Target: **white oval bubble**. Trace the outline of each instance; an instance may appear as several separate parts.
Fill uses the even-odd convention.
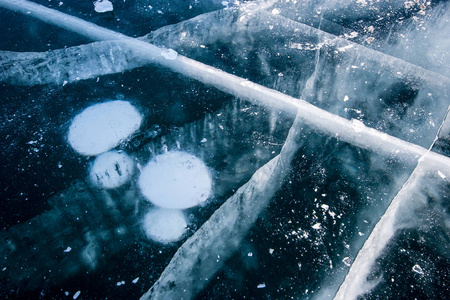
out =
[[[113,148],[139,128],[142,121],[142,116],[136,108],[126,101],[117,100],[102,103],[90,106],[84,110],[74,118],[70,126],[68,136],[68,141],[72,148],[81,154],[86,155],[97,155]]]
[[[208,169],[201,159],[185,152],[178,151],[174,152],[168,152],[158,156],[143,168],[139,180],[139,186],[143,195],[151,202],[156,205],[164,208],[181,209],[189,208],[200,204],[206,201],[210,196],[212,185],[212,180]]]
[[[101,188],[109,189],[118,187],[124,184],[130,180],[134,172],[134,162],[125,152],[111,151],[99,155],[94,161],[90,169],[89,176],[92,183]]]
[[[142,227],[147,237],[157,242],[163,243],[165,244],[169,243],[174,242],[182,238],[185,233],[187,229],[187,223],[186,218],[184,214],[181,210],[165,209],[160,208],[156,208],[151,210],[145,215],[143,220]]]

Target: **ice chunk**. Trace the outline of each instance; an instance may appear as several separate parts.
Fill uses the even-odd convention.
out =
[[[81,293],[81,291],[78,291],[73,295],[73,299],[77,299]]]
[[[101,154],[97,157],[90,168],[89,177],[92,183],[101,188],[109,189],[118,187],[124,184],[130,180],[134,172],[134,164],[132,159],[124,152],[112,151]]]
[[[118,101],[111,101],[94,105],[87,108],[74,118],[69,128],[68,139],[69,144],[79,153],[85,155],[96,155],[109,150],[118,145],[124,139],[137,130],[140,126],[143,118],[136,108],[126,101]]]
[[[195,206],[205,202],[210,195],[212,186],[212,180],[208,169],[202,160],[185,152],[177,151],[166,153],[158,156],[144,167],[139,178],[139,186],[144,196],[151,202],[156,205],[164,208],[183,209]]]
[[[181,239],[186,231],[187,227],[187,223],[186,218],[184,214],[181,210],[167,209],[155,208],[157,209],[150,210],[145,216],[142,225],[142,227],[147,237],[157,242],[167,244]]]
[[[175,50],[171,49],[164,49],[161,51],[161,55],[166,59],[171,60],[175,60],[177,58],[178,54]]]
[[[98,0],[100,1],[96,1],[92,4],[94,4],[94,10],[99,13],[110,12],[108,11],[113,11],[113,5],[110,1],[106,0]]]
[[[417,264],[413,266],[412,269],[414,272],[419,274],[422,275],[424,274],[424,272],[420,265]]]

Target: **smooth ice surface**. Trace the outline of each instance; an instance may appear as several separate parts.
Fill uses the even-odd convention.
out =
[[[151,202],[159,207],[175,209],[183,209],[195,206],[204,203],[210,195],[212,187],[212,181],[210,173],[206,165],[198,158],[188,153],[179,151],[174,151],[163,154],[156,157],[143,168],[139,180],[139,186],[144,196]]]
[[[92,105],[84,110],[74,118],[70,126],[68,136],[68,141],[72,148],[81,154],[86,155],[96,155],[109,150],[116,146],[139,128],[142,121],[142,117],[138,110],[128,102],[118,100]]]
[[[98,187],[107,189],[116,188],[124,184],[130,180],[134,172],[134,163],[130,156],[129,156],[124,152],[110,151],[100,154],[93,162],[89,172],[89,177],[92,183]]]
[[[344,300],[368,292],[367,299],[388,298],[445,299],[449,286],[448,217],[449,143],[443,138],[438,148],[427,151],[448,104],[448,1],[314,1],[270,1],[271,8],[258,1],[222,3],[226,8],[179,23],[194,15],[182,12],[180,1],[138,1],[114,2],[114,14],[95,14],[92,3],[36,1],[94,23],[87,22],[19,0],[0,0],[0,5],[103,42],[90,43],[52,33],[64,31],[25,17],[34,26],[26,26],[44,43],[34,42],[22,49],[16,33],[7,33],[22,24],[7,25],[2,34],[10,40],[0,53],[0,78],[5,108],[1,131],[5,137],[1,151],[17,161],[3,173],[17,172],[11,180],[35,187],[32,194],[19,187],[20,197],[35,205],[36,195],[52,204],[51,212],[29,211],[35,217],[19,226],[11,221],[0,246],[1,284],[9,283],[2,292],[18,293],[28,287],[57,298],[47,288],[59,291],[60,285],[71,295],[79,289],[86,298],[135,298],[150,287],[153,298],[171,298],[328,299],[334,296],[352,264],[348,279],[342,286]],[[47,138],[64,136],[73,113],[91,105],[90,99],[132,99],[144,111],[152,111],[151,120],[160,125],[161,137],[144,127],[127,143],[120,144],[141,166],[157,155],[176,149],[196,155],[214,172],[214,195],[207,205],[190,208],[188,239],[171,259],[179,243],[162,246],[146,242],[142,218],[152,206],[134,182],[118,190],[94,189],[86,183],[85,162],[92,159],[67,154],[71,160],[62,157],[69,145]],[[277,155],[286,135],[279,132],[279,124],[299,112],[300,147],[290,162]],[[47,198],[37,180],[21,180],[21,174],[36,172],[45,165],[52,174],[66,174],[60,196]],[[223,97],[218,105],[215,88],[254,104],[252,108],[225,102],[231,99]],[[96,286],[68,287],[72,276],[84,277]],[[166,19],[167,28],[153,23],[154,16]],[[141,28],[138,34],[127,29],[126,23]],[[190,2],[188,11],[197,11],[197,1]],[[139,276],[145,280],[123,286]],[[71,171],[76,164],[83,166],[79,173]],[[149,32],[149,36],[139,39],[130,38]],[[422,168],[411,173],[419,160]],[[241,185],[259,168],[248,184]],[[123,18],[126,7],[131,16]],[[53,135],[49,128],[61,129]],[[105,167],[97,173],[105,175]]]
[[[113,5],[110,1],[106,0],[100,0],[94,2],[94,8],[96,12],[101,13],[107,12],[109,11],[113,11]]]
[[[184,213],[180,210],[170,209],[156,208],[150,210],[144,217],[142,224],[142,227],[147,237],[157,242],[165,244],[177,241],[177,240],[181,239],[186,232],[187,228],[187,221]]]

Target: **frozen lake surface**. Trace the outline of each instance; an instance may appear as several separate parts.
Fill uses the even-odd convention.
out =
[[[450,4],[446,1],[311,1],[178,1],[141,0],[85,2],[0,0],[0,94],[2,99],[0,121],[2,168],[0,172],[0,238],[0,295],[2,299],[394,299],[445,299],[450,293],[450,69]]]

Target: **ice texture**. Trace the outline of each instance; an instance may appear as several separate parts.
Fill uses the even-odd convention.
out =
[[[85,109],[74,118],[69,128],[68,137],[68,141],[74,150],[84,155],[96,155],[109,150],[116,146],[139,128],[142,121],[142,117],[138,110],[126,101],[117,100],[96,104]]]
[[[88,297],[138,298],[142,291],[152,287],[142,298],[169,297],[191,299],[244,298],[305,299],[405,298],[445,299],[449,292],[449,224],[448,207],[450,159],[448,111],[449,87],[449,1],[375,1],[369,0],[329,1],[254,1],[238,2],[214,1],[217,11],[200,14],[199,6],[209,1],[174,2],[154,1],[150,4],[140,1],[114,2],[114,14],[99,14],[82,12],[83,5],[75,3],[44,4],[80,17],[76,18],[24,1],[0,0],[1,6],[61,27],[98,42],[66,41],[39,22],[23,25],[25,42],[33,35],[45,42],[25,47],[14,37],[0,53],[0,78],[5,109],[1,117],[2,151],[9,159],[16,152],[22,154],[21,163],[5,169],[13,175],[2,192],[18,191],[33,218],[28,221],[7,223],[1,236],[5,243],[0,244],[2,294],[34,291],[53,297],[52,290],[81,291]],[[164,211],[148,201],[140,190],[137,176],[121,187],[93,189],[85,180],[89,157],[74,156],[63,140],[73,115],[101,99],[134,99],[145,119],[139,130],[123,138],[130,142],[112,145],[126,151],[142,172],[150,170],[145,166],[161,155],[184,151],[203,161],[215,183],[208,200],[176,214],[180,225],[172,240],[154,243],[144,220],[148,211]],[[45,166],[54,165],[53,179],[60,173],[63,189],[53,197],[40,191],[41,182],[20,180],[26,174],[39,173]],[[75,278],[97,283],[94,289],[65,286]],[[34,194],[13,186],[11,182],[36,187]],[[123,283],[145,277],[123,291]],[[46,35],[61,39],[60,50]],[[37,209],[37,203],[50,204],[47,211]],[[287,140],[286,136],[295,116],[295,123]],[[110,290],[110,282],[117,282],[116,290]],[[151,218],[164,223],[171,218]],[[8,36],[12,25],[1,33]],[[184,244],[172,242],[186,237]],[[4,207],[20,205],[10,201]],[[129,29],[140,27],[139,34]]]
[[[141,191],[146,198],[155,205],[160,207],[172,209],[183,209],[202,204],[209,198],[212,188],[212,181],[210,173],[206,165],[198,158],[185,152],[178,151],[174,151],[163,154],[157,156],[142,169],[139,179],[139,186]]]

